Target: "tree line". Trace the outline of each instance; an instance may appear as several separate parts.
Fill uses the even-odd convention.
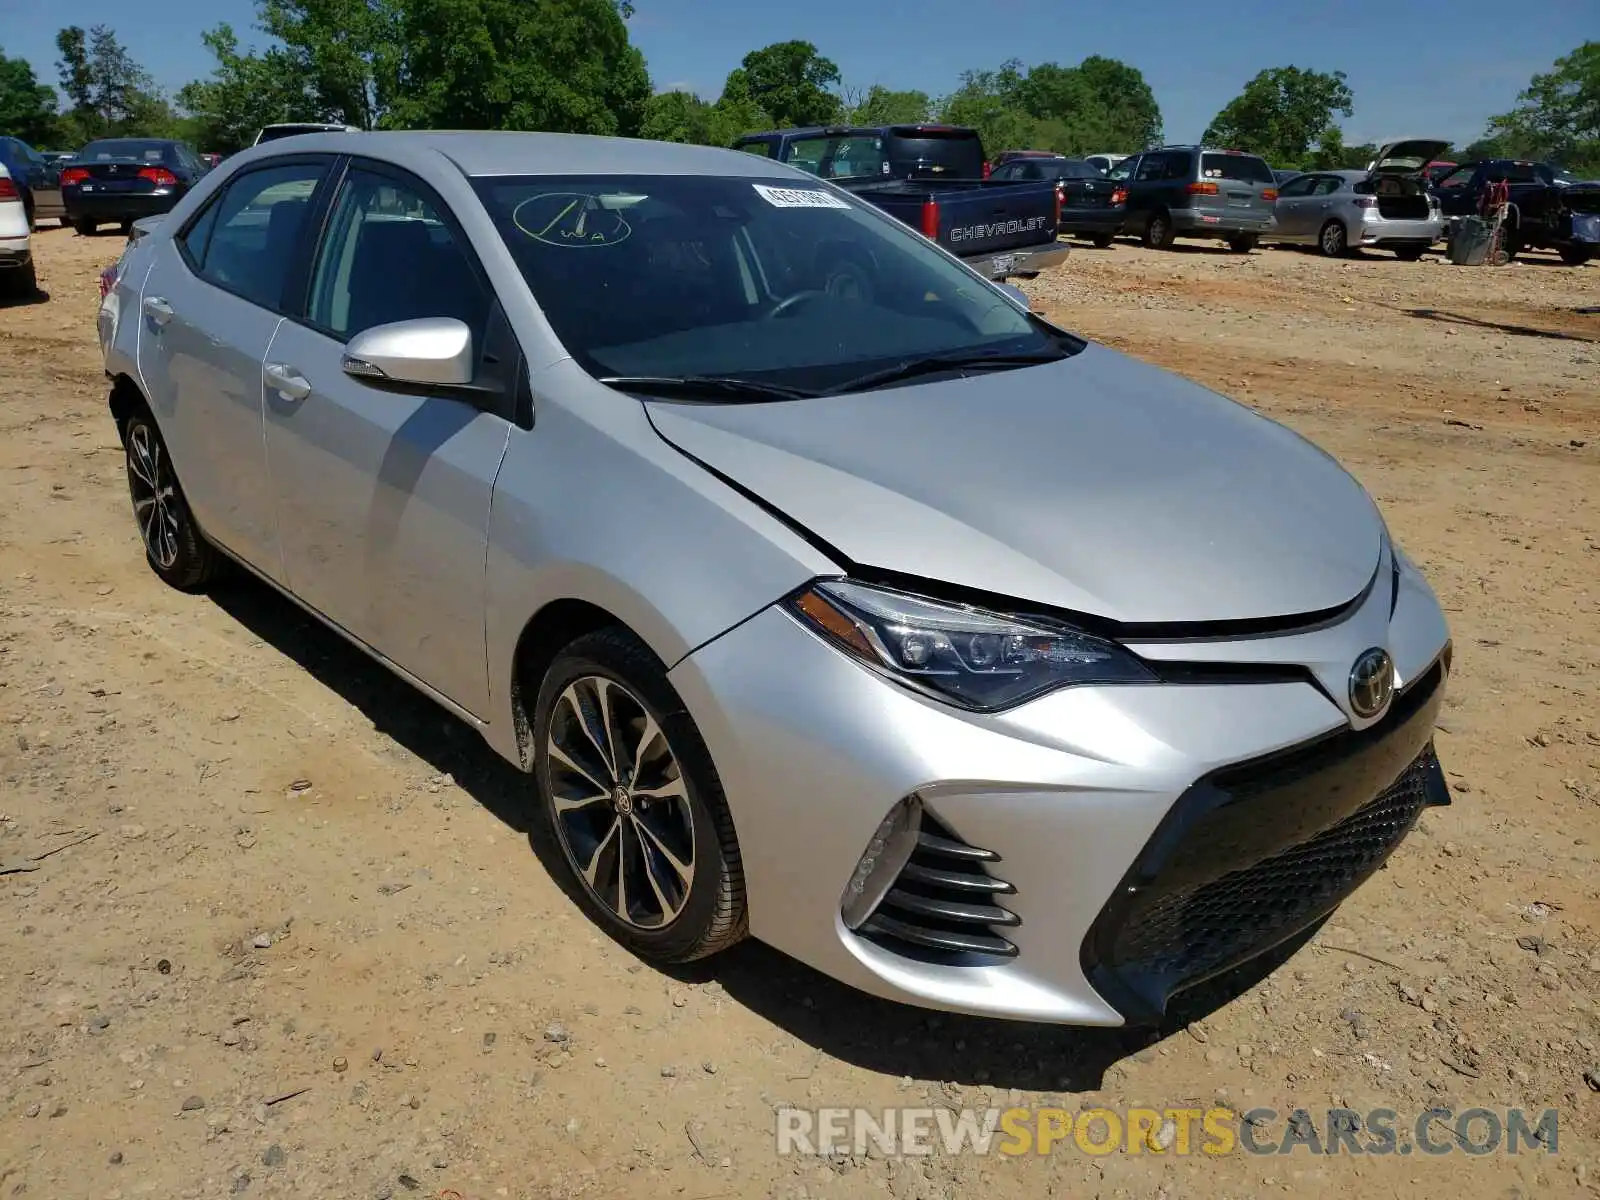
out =
[[[746,131],[797,125],[944,122],[976,127],[990,151],[1028,148],[1075,154],[1136,151],[1162,142],[1163,114],[1139,69],[1095,54],[1074,65],[1012,61],[966,72],[949,94],[846,85],[836,64],[808,41],[787,41],[751,51],[729,74],[715,100],[682,91],[654,92],[644,58],[627,34],[628,0],[257,0],[257,25],[269,40],[265,48],[246,47],[225,22],[200,35],[215,62],[211,73],[166,96],[107,26],[64,28],[57,36],[59,91],[39,81],[28,62],[0,54],[0,130],[46,147],[72,148],[104,135],[178,137],[203,150],[227,153],[248,145],[262,125],[292,121],[330,121],[366,128],[540,129],[726,146]],[[1261,155],[1276,167],[1314,169],[1366,166],[1376,147],[1344,144],[1338,120],[1353,115],[1355,99],[1344,74],[1287,66],[1263,69],[1212,119],[1203,140]],[[1588,42],[1532,78],[1512,111],[1492,118],[1482,138],[1457,150],[1457,158],[1520,157],[1555,160],[1580,173],[1600,174],[1600,42]]]

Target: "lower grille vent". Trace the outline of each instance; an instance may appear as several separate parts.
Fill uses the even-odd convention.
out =
[[[996,930],[1020,925],[1020,919],[998,902],[1000,897],[1015,894],[1015,887],[990,873],[989,864],[1000,862],[998,854],[965,844],[924,809],[916,848],[883,900],[858,931],[873,942],[904,957],[947,965],[976,965],[1017,954],[1016,946]]]

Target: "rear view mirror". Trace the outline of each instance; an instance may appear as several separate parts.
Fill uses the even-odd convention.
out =
[[[475,362],[471,330],[459,319],[439,317],[408,320],[375,326],[356,335],[347,343],[341,365],[350,376],[376,383],[389,382],[406,384],[462,387],[472,384]]]

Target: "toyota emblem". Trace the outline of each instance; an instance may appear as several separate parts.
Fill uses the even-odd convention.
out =
[[[1363,719],[1376,717],[1384,711],[1392,699],[1394,687],[1394,670],[1392,660],[1386,651],[1380,648],[1370,648],[1358,657],[1350,672],[1349,681],[1349,695],[1352,711]]]

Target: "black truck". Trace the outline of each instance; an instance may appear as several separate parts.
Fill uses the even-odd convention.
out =
[[[1492,185],[1504,182],[1510,207],[1503,230],[1503,250],[1509,258],[1522,249],[1552,248],[1569,265],[1579,265],[1600,254],[1600,183],[1580,181],[1553,164],[1520,160],[1496,159],[1463,164],[1441,176],[1432,186],[1446,221],[1446,237],[1463,218],[1484,215],[1485,198]]]
[[[1058,191],[1053,181],[1014,181],[989,179],[981,140],[975,130],[961,126],[919,125],[810,127],[749,134],[739,139],[733,148],[793,165],[839,185],[934,240],[992,280],[1031,276],[1063,261],[1068,248],[1058,243]]]

